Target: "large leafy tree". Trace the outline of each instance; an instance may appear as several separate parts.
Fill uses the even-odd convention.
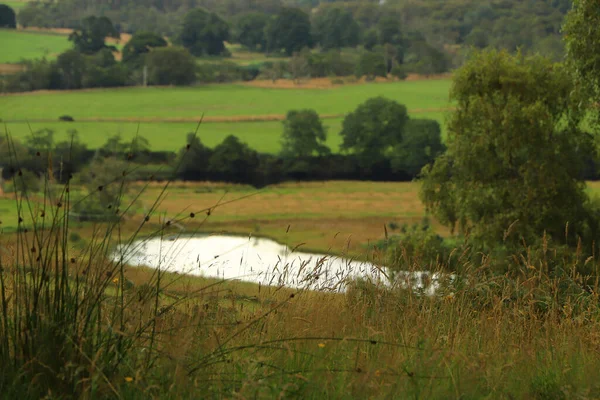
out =
[[[259,160],[258,153],[252,149],[246,144],[241,142],[236,136],[228,135],[220,145],[215,147],[208,161],[208,170],[212,179],[239,182],[249,182],[255,169],[259,164]]]
[[[600,2],[593,0],[573,0],[573,6],[566,18],[563,30],[564,32],[567,51],[567,62],[574,72],[580,83],[584,85],[588,91],[589,99],[596,103],[600,102],[600,31],[597,26],[600,26]],[[597,118],[597,122],[600,122],[600,113],[598,107],[594,107]]]
[[[278,52],[283,51],[290,56],[294,53],[312,45],[311,26],[309,16],[301,10],[296,8],[283,8],[278,15],[271,20],[267,26],[266,31],[268,52]]]
[[[353,16],[351,11],[340,7],[326,8],[321,11],[314,17],[313,24],[313,29],[316,39],[324,50],[333,49],[338,49],[344,47],[354,47],[359,43],[360,33],[360,28]]]
[[[406,106],[381,96],[370,99],[358,106],[356,110],[346,116],[343,122],[341,134],[343,141],[341,145],[341,150],[350,151],[356,154],[364,168],[368,168],[388,156],[394,146],[401,142],[408,118]]]
[[[182,30],[179,36],[179,42],[195,56],[210,55],[221,55],[226,51],[224,41],[229,39],[229,25],[215,13],[211,13],[199,8],[188,12],[184,18]]]
[[[84,54],[93,54],[107,47],[115,51],[115,47],[110,47],[105,44],[105,38],[107,37],[120,38],[120,35],[110,19],[104,16],[100,17],[92,16],[84,18],[81,22],[80,29],[75,30],[69,37],[69,40],[73,42],[75,50]]]
[[[148,78],[150,83],[154,85],[186,85],[192,83],[196,77],[195,73],[196,67],[195,59],[186,49],[179,47],[165,47],[163,48],[157,48],[153,51],[147,54],[146,61],[148,68]]]
[[[0,4],[0,28],[9,28],[13,29],[16,28],[16,15],[13,9],[7,5],[3,4]]]
[[[565,229],[568,223],[568,233],[590,238],[594,236],[596,224],[587,211],[584,184],[579,178],[582,167],[581,150],[591,148],[590,137],[578,128],[582,113],[569,74],[564,66],[553,63],[539,56],[529,58],[496,51],[484,51],[475,55],[455,74],[450,97],[456,104],[456,110],[448,121],[448,151],[436,160],[432,167],[425,169],[421,196],[427,207],[440,222],[469,236],[476,243],[484,248],[492,248],[503,242],[507,245],[531,244],[545,234],[561,243],[565,240]]]
[[[391,159],[391,163],[393,171],[401,171],[413,177],[417,176],[424,166],[433,162],[438,156],[444,152],[445,147],[441,139],[441,130],[440,125],[437,121],[429,119],[409,119],[406,124],[402,140],[394,149]]]
[[[150,52],[152,48],[162,47],[166,47],[168,44],[166,40],[160,35],[150,32],[141,32],[134,34],[124,47],[122,53],[122,61],[133,66],[139,64],[143,54]]]
[[[269,16],[263,13],[252,12],[240,15],[235,19],[232,37],[234,41],[243,45],[252,50],[264,50],[266,46],[266,41],[265,28],[269,20]]]
[[[293,110],[288,112],[286,118],[283,123],[284,127],[282,142],[282,156],[286,158],[301,157],[306,157],[311,156],[316,153],[320,155],[329,153],[329,149],[325,144],[327,136],[326,131],[319,116],[315,110],[309,109],[303,110]]]
[[[403,63],[403,60],[406,47],[406,42],[400,24],[400,18],[394,14],[386,14],[380,18],[376,28],[378,33],[379,44],[384,45],[393,46],[395,49],[394,54],[395,58],[399,63]]]

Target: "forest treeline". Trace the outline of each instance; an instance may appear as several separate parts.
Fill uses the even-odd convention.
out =
[[[118,2],[107,0],[60,0],[56,2],[43,2],[31,3],[19,13],[19,21],[22,25],[76,28],[81,20],[90,15],[103,15],[110,18],[122,32],[152,31],[161,35],[174,36],[179,33],[181,22],[188,11],[200,7],[217,14],[233,27],[237,19],[248,13],[259,13],[269,17],[275,16],[287,7],[299,8],[314,20],[322,13],[331,8],[349,10],[360,28],[361,36],[368,37],[370,29],[374,28],[383,19],[393,17],[403,32],[422,34],[430,44],[438,48],[467,44],[479,47],[491,46],[512,51],[519,47],[540,52],[548,56],[562,56],[563,47],[560,37],[560,29],[564,16],[571,6],[571,0],[489,0],[485,1],[471,0],[440,1],[430,0],[346,1],[293,0],[284,2],[280,0],[255,0],[247,2],[236,0],[123,0]]]
[[[94,2],[83,0],[60,0],[56,2],[30,2],[13,17],[22,26],[71,28],[76,30],[74,36],[97,45],[82,50],[74,40],[75,50],[88,57],[105,49],[101,34],[117,38],[125,32],[134,34],[134,44],[125,45],[122,64],[106,52],[95,59],[79,57],[71,53],[52,61],[40,60],[24,62],[27,70],[18,77],[5,77],[1,90],[8,91],[157,84],[178,84],[231,82],[239,80],[350,76],[373,78],[377,76],[403,78],[410,73],[429,75],[443,73],[461,65],[471,49],[493,48],[541,54],[555,60],[561,59],[565,53],[559,30],[570,5],[569,0],[531,1],[494,0],[486,2],[462,1],[437,3],[432,1],[344,2],[315,3],[301,1],[283,4],[277,0],[211,2],[198,0]],[[225,43],[238,44],[250,51],[265,53],[270,59],[248,65],[239,65],[226,59],[231,55]],[[169,44],[187,52],[165,49],[143,57],[135,56]],[[74,76],[69,83],[57,83],[60,73]],[[144,66],[151,69],[145,80],[142,70]],[[179,66],[177,73],[169,73],[172,65]],[[219,57],[208,62],[198,57]],[[126,53],[134,53],[135,63]],[[34,79],[39,73],[44,77]]]

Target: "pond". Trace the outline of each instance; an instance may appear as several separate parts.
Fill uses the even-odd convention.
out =
[[[387,268],[367,262],[336,256],[295,251],[270,239],[249,237],[222,235],[204,235],[189,237],[178,237],[166,239],[154,238],[137,241],[123,251],[117,251],[114,256],[117,261],[122,253],[124,262],[133,266],[147,266],[165,271],[214,278],[235,279],[268,285],[328,291],[344,291],[348,282],[360,278],[379,284],[390,285],[395,283],[405,287],[409,286],[429,294],[434,294],[439,284],[439,275],[426,272],[395,272],[393,283],[390,277],[390,272]]]

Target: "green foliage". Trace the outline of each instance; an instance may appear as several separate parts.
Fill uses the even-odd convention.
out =
[[[306,13],[299,9],[295,8],[283,8],[278,15],[270,20],[266,28],[267,48],[267,52],[284,52],[289,56],[298,51],[302,50],[303,48],[312,46],[311,25],[309,17]]]
[[[35,173],[25,169],[20,171],[13,179],[13,181],[8,183],[4,185],[4,191],[8,193],[18,193],[21,195],[28,195],[30,196],[40,192],[43,187],[43,180]]]
[[[448,122],[448,151],[423,173],[422,199],[438,220],[452,229],[456,226],[476,244],[485,248],[492,248],[500,243],[515,246],[533,243],[546,232],[550,237],[560,243],[580,235],[586,240],[593,240],[598,224],[588,208],[583,184],[579,179],[582,163],[577,149],[592,147],[591,138],[578,128],[582,113],[566,68],[538,56],[529,58],[522,55],[511,56],[505,52],[486,51],[476,54],[455,75],[450,97],[457,103],[457,109]]]
[[[352,112],[345,117],[340,134],[343,138],[343,142],[340,147],[343,151],[351,151],[359,157],[363,166],[368,167],[388,155],[392,148],[401,142],[408,119],[407,110],[405,106],[383,97],[376,97],[368,100],[360,105]]]
[[[320,155],[330,153],[329,148],[325,145],[327,137],[326,130],[316,111],[311,109],[306,109],[302,110],[293,110],[288,112],[286,118],[283,123],[284,127],[282,138],[282,148],[281,153],[284,158],[308,157],[316,153]]]
[[[153,48],[162,47],[166,47],[168,44],[165,39],[161,36],[151,32],[138,32],[132,36],[132,37],[123,48],[122,53],[122,61],[127,64],[138,66],[141,62],[143,54],[150,52]]]
[[[339,49],[345,47],[354,47],[358,45],[360,36],[360,28],[350,11],[340,7],[335,8],[331,7],[318,12],[313,18],[313,32],[316,40],[324,50],[335,49]]]
[[[80,52],[76,50],[68,50],[57,57],[56,65],[61,77],[62,86],[66,89],[78,89],[83,87],[83,82],[86,66],[86,60],[84,55]]]
[[[441,127],[437,121],[428,119],[409,119],[406,124],[401,142],[394,149],[391,159],[391,166],[394,171],[403,171],[412,176],[417,176],[424,166],[431,163],[446,150],[442,142],[441,137]]]
[[[386,262],[393,270],[404,271],[410,271],[416,268],[419,270],[436,271],[442,269],[453,270],[454,263],[451,259],[450,255],[454,248],[438,234],[433,229],[430,225],[429,221],[425,220],[420,224],[414,224],[410,227],[405,225],[400,228],[401,232],[393,235],[379,242],[375,246],[385,252]]]
[[[120,35],[110,19],[104,16],[98,17],[90,16],[83,19],[79,28],[72,33],[69,37],[69,40],[73,42],[75,51],[85,54],[93,54],[105,48],[115,49],[113,47],[106,46],[105,39],[107,37],[119,38]]]
[[[167,47],[163,48],[158,48],[147,54],[146,63],[148,67],[148,82],[155,85],[186,85],[192,83],[195,79],[195,71],[196,65],[194,57],[184,48],[178,47]]]
[[[208,166],[207,171],[218,180],[219,178],[234,182],[248,182],[252,174],[259,164],[258,155],[256,151],[250,148],[247,144],[243,143],[235,136],[229,134],[222,143],[215,147],[211,155],[208,160]]]
[[[184,180],[189,179],[193,179],[197,177],[205,177],[208,167],[209,159],[212,153],[210,149],[203,145],[199,137],[194,133],[188,133],[187,138],[187,145],[179,151],[177,164],[179,167],[176,173],[179,178]]]
[[[578,79],[578,83],[582,84],[589,92],[589,100],[595,103],[600,102],[600,33],[597,28],[600,21],[600,3],[592,0],[574,0],[572,9],[568,14],[565,21],[564,31],[567,53],[567,58],[569,65]],[[596,114],[597,124],[600,120],[600,114],[597,107],[593,107],[592,110]]]
[[[208,12],[203,9],[198,8],[187,13],[184,19],[182,29],[178,39],[182,46],[189,50],[194,56],[213,55],[219,55],[224,54],[226,50],[224,43],[229,37],[229,27],[225,21],[220,18],[217,14]]]
[[[366,76],[366,80],[374,80],[377,76],[383,77],[387,77],[387,70],[386,59],[381,53],[373,51],[364,51],[361,55],[356,65],[355,70],[355,75],[358,77]]]
[[[233,28],[232,38],[235,43],[239,43],[252,50],[257,50],[266,51],[266,43],[265,28],[269,21],[269,16],[265,14],[253,12],[237,16],[234,21]]]
[[[4,28],[15,29],[16,27],[16,15],[13,9],[7,5],[4,4],[0,4],[0,28]]]

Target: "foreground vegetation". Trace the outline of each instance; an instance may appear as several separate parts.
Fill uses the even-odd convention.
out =
[[[162,188],[140,193],[145,197],[157,196],[144,212],[124,220],[97,224],[82,231],[71,226],[67,213],[72,201],[65,185],[62,190],[47,193],[46,202],[30,203],[25,195],[16,199],[17,212],[35,220],[34,229],[1,235],[2,249],[0,276],[0,360],[4,366],[0,386],[5,398],[76,397],[98,398],[195,397],[200,394],[220,398],[233,396],[256,397],[289,396],[307,398],[382,398],[402,396],[417,398],[479,397],[546,398],[597,397],[598,358],[594,356],[599,325],[596,286],[580,290],[581,277],[568,272],[577,268],[577,262],[557,255],[552,247],[515,263],[521,267],[506,276],[495,276],[487,262],[473,265],[457,253],[459,279],[430,298],[405,289],[380,287],[359,281],[345,293],[320,293],[172,275],[162,271],[128,267],[109,258],[113,245],[131,243],[127,232],[172,234],[179,230],[158,222],[169,220],[158,208]],[[256,208],[278,204],[268,198],[251,198],[237,204]],[[178,221],[194,231],[199,227],[194,225],[189,210],[181,210]],[[177,209],[182,189],[175,188],[175,202],[165,199],[165,208]],[[295,187],[282,187],[278,196],[282,201]],[[338,197],[349,189],[342,184],[334,184]],[[546,275],[555,270],[565,270],[561,278]],[[358,186],[358,193],[373,190],[371,185]],[[218,216],[220,198],[210,206]],[[418,258],[413,260],[413,268],[421,268]],[[117,180],[108,186],[124,187]]]

